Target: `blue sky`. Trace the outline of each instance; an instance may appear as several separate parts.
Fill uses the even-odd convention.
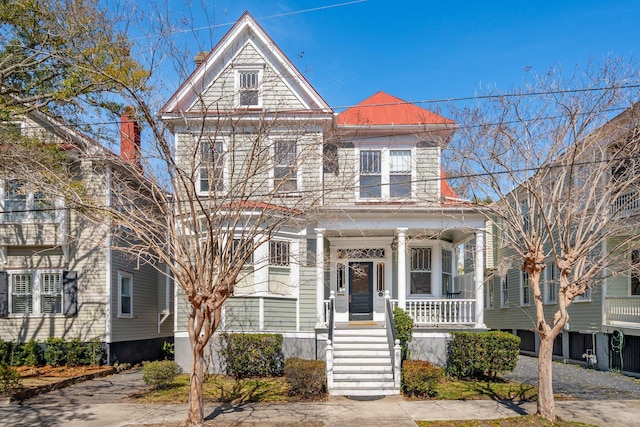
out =
[[[471,96],[487,86],[506,90],[521,85],[527,70],[543,74],[552,66],[569,70],[590,60],[600,61],[607,55],[633,57],[638,55],[640,36],[640,2],[636,0],[616,1],[465,1],[307,0],[249,1],[215,0],[206,2],[207,13],[203,13],[197,1],[189,13],[183,3],[174,9],[173,18],[177,21],[183,14],[195,27],[216,25],[213,30],[198,31],[198,40],[204,48],[210,49],[245,10],[249,11],[328,103],[338,111],[356,103],[381,90],[409,101],[417,101]]]

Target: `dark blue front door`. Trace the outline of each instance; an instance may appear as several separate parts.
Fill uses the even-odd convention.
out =
[[[349,320],[373,320],[373,262],[349,262],[349,290],[350,294],[349,315]]]

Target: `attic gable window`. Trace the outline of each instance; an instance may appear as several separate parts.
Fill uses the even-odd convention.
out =
[[[262,79],[262,70],[256,69],[249,69],[247,70],[238,70],[236,73],[236,83],[238,96],[238,100],[237,104],[241,107],[261,107],[262,103],[260,92],[260,87]]]

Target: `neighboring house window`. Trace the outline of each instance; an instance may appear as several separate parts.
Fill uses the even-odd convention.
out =
[[[546,280],[546,303],[557,303],[558,294],[559,288],[559,271],[554,261],[547,263],[545,268]]]
[[[130,273],[122,272],[118,272],[118,317],[133,317],[133,277]]]
[[[640,296],[640,250],[636,249],[631,251],[631,262],[630,281],[630,285],[631,295],[636,296]]]
[[[411,150],[390,150],[390,174],[389,178],[390,190],[390,198],[411,197]]]
[[[484,307],[488,309],[493,308],[494,304],[494,289],[492,281],[489,281],[485,283],[483,292],[484,294]]]
[[[446,249],[442,249],[442,288],[443,292],[453,292],[453,276],[452,272],[453,256],[453,251]]]
[[[380,198],[384,199],[393,198],[410,198],[412,195],[412,155],[410,149],[398,150],[382,150],[365,149],[360,150],[359,165],[359,198],[365,199],[370,198]]]
[[[529,205],[527,201],[522,201],[521,204],[520,209],[521,207],[521,213],[523,221],[523,229],[525,233],[529,233],[531,225],[530,222],[530,214]]]
[[[289,256],[290,252],[290,243],[286,241],[273,240],[269,242],[269,264],[273,266],[288,267],[290,264]]]
[[[381,176],[381,150],[364,150],[360,152],[360,198],[381,198],[381,187],[382,183]]]
[[[224,187],[224,147],[222,141],[202,141],[200,146],[201,150],[200,183],[199,192],[210,192],[222,191]]]
[[[239,70],[237,73],[238,99],[238,105],[244,107],[261,107],[260,87],[262,70]]]
[[[297,146],[296,141],[281,140],[274,142],[274,189],[278,192],[294,192],[298,190],[297,179]]]
[[[529,278],[529,274],[526,272],[521,272],[521,305],[529,305],[530,303],[530,295]]]
[[[20,180],[6,180],[3,190],[4,194],[3,200],[4,222],[11,222],[38,221],[51,220],[55,217],[54,207],[50,200],[41,192],[30,191],[24,181]]]
[[[9,314],[32,314],[36,315],[47,314],[60,314],[75,315],[75,294],[76,290],[75,273],[72,281],[67,280],[67,290],[63,285],[65,274],[61,272],[46,272],[34,270],[8,272],[8,281],[10,302],[9,307]],[[63,298],[64,294],[66,299],[66,305],[63,305]]]
[[[509,294],[508,283],[508,279],[509,278],[505,277],[501,279],[501,307],[507,307],[509,303]]]
[[[419,248],[411,248],[411,259],[410,282],[411,294],[432,294],[431,271],[431,248],[417,247]]]

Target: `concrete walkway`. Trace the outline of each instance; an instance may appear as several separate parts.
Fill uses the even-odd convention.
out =
[[[286,424],[317,426],[349,425],[378,426],[415,426],[417,420],[448,420],[491,419],[516,416],[535,412],[535,402],[518,405],[511,402],[483,401],[409,401],[397,395],[370,401],[360,401],[331,396],[324,402],[273,404],[247,404],[236,406],[228,404],[208,404],[204,410],[210,425],[225,425],[276,426]],[[125,398],[144,386],[139,369],[89,381],[51,392],[20,403],[0,404],[0,425],[23,426],[48,426],[83,427],[126,426],[150,424],[177,424],[186,418],[187,404],[136,404]],[[582,422],[600,426],[640,426],[640,400],[574,400],[556,402],[558,416],[564,419]]]

